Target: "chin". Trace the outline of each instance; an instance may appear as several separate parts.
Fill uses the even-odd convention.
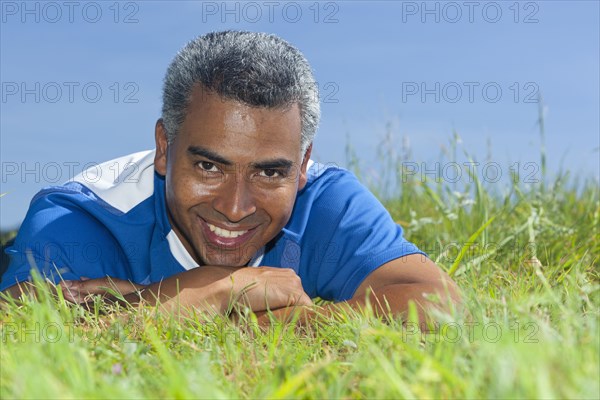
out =
[[[212,249],[208,251],[207,256],[203,258],[205,265],[217,266],[240,267],[244,267],[251,260],[251,256],[249,257],[241,257],[239,253],[233,254],[216,254],[217,252],[221,252],[221,250],[216,249]]]

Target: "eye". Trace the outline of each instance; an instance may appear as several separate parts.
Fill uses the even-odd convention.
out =
[[[263,169],[259,174],[259,176],[269,178],[274,178],[281,177],[283,174],[279,171],[275,169]]]
[[[206,161],[202,161],[196,164],[199,166],[201,170],[208,172],[217,172],[218,170],[216,166],[211,162]]]

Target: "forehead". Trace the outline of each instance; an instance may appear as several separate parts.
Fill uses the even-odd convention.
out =
[[[178,135],[176,141],[185,142],[189,145],[207,147],[214,151],[230,153],[225,155],[230,157],[254,154],[273,153],[269,156],[287,156],[299,154],[301,146],[301,123],[300,110],[298,104],[277,108],[255,107],[233,100],[225,99],[198,86],[192,92],[184,122]]]

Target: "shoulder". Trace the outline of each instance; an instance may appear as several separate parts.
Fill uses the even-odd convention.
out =
[[[154,191],[154,150],[135,153],[117,158],[89,168],[73,178],[73,182],[68,184],[79,184],[81,192],[86,194],[91,198],[109,207],[113,208],[115,212],[126,213],[151,196]]]
[[[102,271],[109,273],[132,262],[142,262],[146,259],[141,254],[141,249],[147,249],[156,221],[154,190],[153,152],[143,152],[124,157],[91,167],[61,186],[46,187],[35,195],[13,245],[7,252],[11,259],[7,273],[19,280],[26,279],[29,274],[31,257],[46,276],[55,276],[55,269],[65,278],[74,279],[82,275],[93,277]],[[8,284],[6,278],[12,282],[13,278],[4,276],[2,287]],[[124,272],[111,275],[120,277]]]
[[[62,185],[45,187],[33,197],[24,224],[33,218],[39,218],[39,213],[44,215],[43,222],[47,223],[68,213],[74,213],[80,216],[90,215],[100,222],[125,215],[150,198],[154,192],[155,180],[153,163],[154,151],[145,151],[118,158],[99,164],[93,165]]]
[[[154,151],[145,151],[121,157],[99,164],[94,164],[60,186],[48,186],[39,191],[31,200],[30,211],[36,208],[49,198],[64,198],[76,203],[95,203],[109,209],[114,213],[119,214],[126,213],[143,201],[152,196],[154,189]]]
[[[156,220],[154,193],[156,179],[153,166],[154,151],[145,151],[114,159],[87,169],[63,185],[44,188],[34,197],[19,233],[21,237],[36,237],[41,234],[55,238],[63,238],[67,231],[73,230],[81,236],[98,235],[103,232],[118,240],[120,236],[119,231],[124,230],[130,232],[135,227],[151,226]]]
[[[345,216],[355,217],[363,221],[373,211],[387,214],[387,212],[379,201],[357,178],[352,172],[333,164],[312,163],[307,172],[307,185],[298,194],[293,216],[306,217],[310,214],[312,220],[320,221],[322,226],[327,225],[334,229],[337,225],[336,221]]]

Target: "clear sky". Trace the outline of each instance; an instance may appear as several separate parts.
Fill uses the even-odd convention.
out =
[[[411,147],[411,159],[404,160],[420,173],[433,168],[455,132],[463,139],[461,145],[480,165],[474,166],[440,164],[442,178],[467,177],[466,169],[474,168],[491,182],[517,168],[523,178],[539,178],[540,140],[538,124],[538,95],[542,95],[549,171],[568,169],[575,175],[598,180],[599,136],[600,14],[598,1],[498,1],[418,2],[305,1],[290,2],[110,1],[1,1],[0,42],[1,119],[0,124],[1,170],[0,229],[16,227],[24,217],[31,197],[44,186],[65,182],[85,166],[154,147],[152,130],[160,112],[162,78],[172,57],[191,38],[210,31],[228,29],[260,31],[278,34],[303,51],[313,67],[321,89],[322,119],[312,156],[319,161],[346,165],[345,146],[349,138],[365,169],[381,165],[376,152],[389,130],[394,151],[401,152],[402,143]]]

